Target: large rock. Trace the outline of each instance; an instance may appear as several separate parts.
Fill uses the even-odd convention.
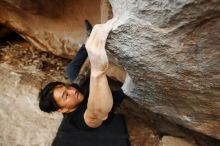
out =
[[[62,118],[62,114],[51,114],[49,115],[40,111],[38,105],[38,101],[37,96],[41,85],[45,77],[43,73],[33,68],[25,69],[18,69],[17,67],[13,67],[6,64],[0,64],[0,78],[1,82],[0,91],[0,105],[1,103],[0,112],[0,132],[1,130],[0,139],[0,145],[8,146],[17,145],[28,146],[32,145],[43,146],[51,145],[52,140],[55,135]]]
[[[159,146],[178,146],[176,145],[181,146],[198,146],[196,145],[191,142],[185,140],[185,139],[169,136],[164,136],[160,142]]]
[[[137,102],[146,108],[163,115],[174,122],[216,138],[220,140],[220,47],[220,14],[220,0],[214,0],[210,1],[204,0],[156,0],[152,1],[136,0],[110,0],[114,15],[119,17],[118,25],[111,34],[108,44],[109,48],[126,68],[136,84],[137,88],[131,97]]]
[[[113,12],[119,19],[116,26],[110,36],[108,42],[108,48],[116,59],[116,62],[120,61],[126,68],[136,84],[136,90],[131,96],[135,101],[144,107],[162,115],[173,122],[216,138],[220,139],[220,99],[220,42],[220,26],[220,0],[214,0],[210,1],[204,0],[156,0],[152,1],[136,0],[110,0]],[[85,39],[83,24],[84,19],[89,19],[93,24],[100,22],[100,9],[102,14],[101,18],[104,22],[108,16],[110,7],[106,0],[98,1],[92,1],[87,0],[79,1],[75,0],[69,1],[59,1],[39,0],[35,1],[25,0],[0,0],[0,23],[13,29],[27,40],[31,42],[39,49],[52,52],[57,55],[68,57],[72,56],[78,47]],[[103,13],[106,7],[108,13]]]
[[[84,22],[87,18],[92,24],[100,23],[100,0],[93,0],[92,2],[88,0],[67,0],[63,1],[57,0],[53,1],[49,0],[38,0],[34,1],[30,0],[0,0],[0,22],[6,26],[14,30],[27,40],[34,44],[38,48],[42,50],[52,52],[57,55],[71,58],[79,47],[86,39],[86,34],[84,26]]]
[[[71,59],[76,53],[81,45],[86,42],[86,30],[83,22],[87,19],[93,24],[100,23],[100,21],[104,22],[109,19],[112,15],[110,5],[107,0],[67,0],[63,1],[39,0],[34,1],[28,0],[0,0],[0,23],[5,26],[10,28],[15,31],[25,39],[30,42],[36,47],[41,50],[45,51],[50,52],[56,55]],[[124,79],[124,71],[122,67],[116,62],[116,64],[110,64],[110,68],[108,71],[108,75],[118,80],[123,81]],[[113,56],[109,59],[114,61]],[[1,36],[1,32],[2,28],[0,31],[0,38]],[[87,64],[85,64],[85,68],[87,68]]]

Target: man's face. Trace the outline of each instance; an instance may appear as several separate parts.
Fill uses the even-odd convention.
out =
[[[61,112],[66,113],[74,111],[79,105],[83,100],[84,98],[83,94],[78,91],[78,90],[73,87],[69,85],[58,85],[54,90],[53,94],[54,98],[55,101],[60,108],[58,111]]]

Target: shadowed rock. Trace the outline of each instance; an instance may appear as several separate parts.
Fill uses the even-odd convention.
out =
[[[57,55],[71,58],[77,50],[81,44],[85,41],[86,38],[84,26],[84,22],[87,18],[93,24],[100,23],[100,0],[94,0],[92,3],[88,0],[78,1],[63,0],[65,1],[54,0],[56,1],[44,0],[39,0],[35,1],[27,0],[2,0],[0,3],[0,7],[1,11],[0,16],[0,23],[4,24],[14,30],[27,40],[34,44],[38,48],[42,50],[51,52]],[[90,5],[88,8],[88,4]]]

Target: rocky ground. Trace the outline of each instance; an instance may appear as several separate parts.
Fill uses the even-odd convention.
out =
[[[65,77],[64,69],[69,60],[63,58],[57,57],[52,54],[46,52],[42,52],[37,50],[31,45],[25,42],[17,42],[13,44],[9,42],[7,42],[7,44],[1,46],[0,55],[0,62],[3,63],[3,62],[14,66],[18,66],[20,68],[33,66],[41,71],[46,73],[47,76],[51,77],[60,76],[59,80],[63,80],[62,81],[66,80],[66,75]]]
[[[219,141],[210,138],[190,131],[186,129],[176,125],[172,124],[159,115],[154,114],[150,112],[144,112],[135,102],[128,98],[126,98],[122,105],[117,112],[124,113],[126,117],[128,129],[132,146],[178,146],[176,145],[183,146],[212,146],[210,145],[217,146],[219,143]],[[36,50],[33,46],[26,42],[22,40],[11,42],[9,41],[1,42],[0,51],[0,63],[6,63],[19,68],[28,68],[33,67],[38,69],[42,71],[46,75],[44,82],[46,83],[52,80],[58,80],[66,82],[65,67],[69,60],[62,58],[54,56],[54,55]]]

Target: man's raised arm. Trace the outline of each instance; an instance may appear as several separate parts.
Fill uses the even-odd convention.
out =
[[[84,114],[84,118],[86,123],[89,127],[95,128],[100,126],[104,120],[108,119],[108,114],[111,110],[113,105],[113,100],[111,92],[108,83],[106,75],[106,71],[108,67],[108,58],[106,53],[105,46],[106,40],[108,35],[111,30],[116,19],[115,18],[110,20],[104,24],[101,24],[95,25],[89,38],[87,41],[86,46],[87,51],[90,61],[91,65],[90,86],[90,92],[88,100],[87,108]]]
[[[67,75],[69,80],[71,83],[75,80],[79,73],[82,66],[86,59],[88,55],[84,44],[83,44],[79,50],[76,55],[68,65],[67,64],[66,73]]]

